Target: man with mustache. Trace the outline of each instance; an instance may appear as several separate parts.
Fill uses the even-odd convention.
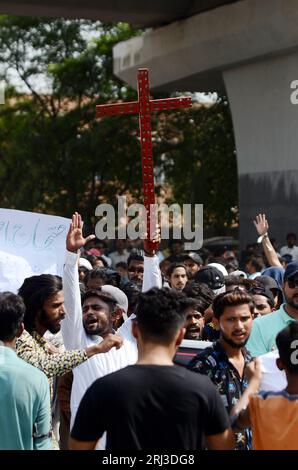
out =
[[[170,287],[176,291],[181,292],[184,288],[185,287],[188,280],[187,270],[186,266],[182,263],[172,263],[169,267],[167,271],[167,276]]]
[[[254,356],[259,356],[268,353],[276,348],[276,337],[278,333],[292,322],[298,320],[298,262],[290,262],[287,267],[284,274],[283,285],[283,292],[285,303],[282,304],[279,309],[269,314],[260,317],[254,320],[254,322],[250,338],[248,344],[248,348],[253,355]]]
[[[62,325],[62,332],[64,343],[67,349],[76,349],[84,347],[94,347],[106,342],[107,338],[115,342],[114,347],[107,349],[105,354],[100,354],[76,368],[73,372],[74,377],[70,399],[71,417],[70,428],[72,427],[79,404],[86,391],[95,380],[135,362],[137,358],[137,345],[126,339],[114,334],[113,322],[122,316],[122,309],[121,305],[127,298],[123,292],[115,286],[105,285],[99,290],[88,290],[81,300],[79,285],[77,263],[79,250],[94,236],[83,237],[83,224],[80,214],[74,213],[65,244],[67,249],[63,277],[63,289],[66,308],[68,313]]]
[[[25,330],[17,341],[16,347],[17,353],[22,359],[43,371],[49,377],[51,392],[51,399],[53,395],[52,387],[54,378],[63,375],[93,356],[99,353],[105,352],[112,347],[121,345],[121,340],[115,340],[114,335],[110,335],[102,345],[88,345],[85,347],[71,348],[75,350],[61,352],[47,341],[44,337],[46,330],[53,334],[59,333],[63,321],[66,315],[64,304],[64,297],[62,289],[62,281],[60,277],[49,274],[27,277],[19,290],[19,295],[23,300],[26,307],[24,318],[24,322]]]
[[[204,311],[201,307],[200,301],[194,298],[188,298],[187,301],[188,306],[185,312],[186,319],[185,328],[185,334],[184,338],[191,340],[197,340],[201,339],[201,334],[204,327]]]
[[[90,359],[95,355],[106,352],[113,347],[120,347],[122,343],[122,339],[112,334],[106,336],[104,341],[99,344],[91,344],[79,346],[63,352],[59,352],[57,348],[47,341],[44,336],[47,331],[54,334],[59,332],[63,323],[67,317],[64,305],[64,297],[62,287],[62,281],[60,277],[49,274],[43,274],[26,278],[19,291],[19,295],[23,299],[26,309],[24,317],[24,322],[25,330],[16,342],[16,349],[18,356],[25,361],[43,371],[49,379],[51,402],[53,415],[55,409],[56,387],[56,379],[62,376]],[[53,444],[55,448],[59,447],[53,435]]]
[[[190,363],[188,367],[193,371],[206,375],[213,381],[221,395],[224,404],[229,414],[247,387],[248,383],[245,372],[246,365],[253,359],[245,347],[247,341],[252,327],[254,311],[254,304],[251,296],[243,291],[225,292],[217,296],[213,302],[214,322],[218,325],[220,332],[220,338],[211,346],[200,352]],[[237,440],[236,449],[247,449],[251,448],[251,438],[249,429],[235,434]]]

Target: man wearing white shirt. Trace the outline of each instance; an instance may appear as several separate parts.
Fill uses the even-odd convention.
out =
[[[287,385],[287,381],[285,371],[278,368],[276,362],[279,357],[279,354],[277,349],[274,350],[260,356],[259,357],[261,368],[262,376],[259,391],[279,391],[285,389]]]
[[[111,326],[102,332],[102,325],[95,317],[96,304],[101,304],[101,317],[105,318],[112,317],[116,310],[108,312],[103,304],[104,300],[94,296],[83,299],[83,314],[82,309],[77,266],[78,250],[95,236],[90,236],[85,239],[82,234],[82,225],[81,216],[77,213],[72,216],[72,222],[67,237],[66,243],[67,251],[63,277],[63,289],[67,314],[63,323],[62,332],[65,345],[67,349],[76,349],[78,344],[81,347],[98,343],[102,341],[102,334],[113,336]],[[137,358],[137,347],[136,342],[131,333],[131,316],[117,332],[123,339],[123,346],[116,350],[112,344],[111,349],[102,354],[98,354],[95,360],[95,356],[88,361],[87,367],[76,367],[73,372],[74,376],[71,397],[71,427],[72,427],[79,404],[85,392],[96,379],[136,362]],[[158,259],[155,255],[151,257],[145,257],[145,264],[143,284],[143,290],[146,289],[146,282],[150,288],[159,281]],[[86,316],[84,313],[87,307]]]
[[[298,261],[298,247],[296,244],[297,239],[295,233],[288,233],[286,238],[287,240],[287,245],[283,246],[280,250],[280,255],[283,256],[286,254],[288,254],[292,256],[292,261]]]
[[[112,262],[112,267],[115,268],[117,263],[122,262],[127,262],[129,256],[129,252],[127,250],[125,246],[126,245],[126,241],[122,239],[117,239],[115,242],[116,251],[113,252],[109,254],[109,256]]]

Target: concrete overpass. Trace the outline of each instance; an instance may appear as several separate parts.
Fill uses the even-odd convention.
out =
[[[282,242],[287,231],[298,231],[297,190],[298,164],[298,106],[291,102],[291,83],[298,78],[298,0],[250,0],[228,1],[197,0],[192,1],[180,0],[147,1],[135,0],[117,1],[73,0],[42,2],[35,0],[12,0],[4,2],[0,1],[0,12],[19,14],[95,18],[105,21],[127,21],[137,26],[149,28],[143,35],[117,45],[114,49],[114,72],[122,79],[135,87],[136,71],[139,67],[151,68],[151,81],[153,88],[166,90],[211,91],[225,91],[229,98],[233,119],[238,162],[240,210],[240,236],[242,244],[255,239],[255,232],[251,221],[257,212],[266,211],[270,222],[270,233]]]

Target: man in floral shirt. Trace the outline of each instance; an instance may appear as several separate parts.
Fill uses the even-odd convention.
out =
[[[253,360],[251,355],[244,347],[249,337],[253,322],[254,306],[253,301],[250,295],[243,291],[234,291],[225,293],[216,297],[213,303],[214,321],[218,325],[220,332],[220,339],[211,346],[200,352],[190,363],[188,367],[193,371],[209,376],[217,388],[222,398],[224,405],[229,413],[238,401],[246,388],[247,388],[248,382],[246,375],[246,365]],[[236,449],[251,449],[251,431],[247,430],[239,432],[235,428],[236,434]]]
[[[48,274],[44,274],[39,276],[33,276],[25,280],[18,293],[24,301],[26,308],[24,319],[25,330],[21,336],[17,341],[16,347],[17,355],[30,364],[43,371],[49,380],[51,401],[53,407],[55,398],[56,378],[65,374],[86,361],[96,354],[108,352],[114,346],[118,348],[122,345],[122,341],[121,337],[111,334],[107,335],[102,342],[85,348],[72,350],[61,352],[44,338],[45,331],[48,331],[53,334],[58,333],[61,328],[61,324],[66,314],[64,306],[64,295],[62,289],[62,281],[60,277]],[[107,307],[114,302],[112,298],[107,298]],[[58,446],[54,438],[53,445]]]
[[[23,298],[26,308],[24,320],[25,330],[21,337],[17,340],[17,354],[27,362],[40,369],[45,373],[50,380],[50,386],[53,378],[63,375],[84,362],[89,358],[96,354],[106,352],[114,346],[119,347],[122,343],[122,339],[118,336],[110,334],[106,337],[106,341],[99,344],[85,348],[61,352],[50,343],[43,337],[46,331],[55,334],[59,332],[61,328],[61,324],[66,314],[64,306],[64,296],[62,290],[62,281],[60,277],[47,274],[30,277],[25,280],[19,291],[19,295]],[[107,301],[113,302],[112,298]]]

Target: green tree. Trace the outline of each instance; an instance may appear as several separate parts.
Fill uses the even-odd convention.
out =
[[[188,202],[192,204],[199,203],[204,204],[204,227],[213,227],[216,232],[222,234],[226,233],[226,229],[238,221],[238,212],[237,208],[238,200],[236,155],[231,117],[227,100],[223,97],[219,97],[215,104],[206,106],[194,102],[193,108],[186,112],[179,112],[167,119],[162,130],[163,136],[167,136],[166,143],[160,151],[164,153],[164,169],[167,180],[173,189],[174,200],[181,204]]]
[[[75,209],[82,212],[87,223],[94,221],[95,208],[101,202],[116,203],[117,195],[128,194],[141,201],[141,166],[138,135],[138,116],[122,116],[98,120],[95,116],[95,104],[136,99],[136,92],[124,84],[113,75],[112,49],[115,44],[140,33],[126,24],[106,25],[94,21],[0,16],[0,77],[10,85],[6,94],[6,104],[0,107],[0,156],[1,206],[70,216]],[[156,165],[174,190],[174,197],[179,203],[196,202],[204,203],[204,217],[207,224],[221,230],[232,222],[231,207],[237,205],[237,185],[235,155],[231,121],[226,101],[220,99],[215,106],[207,108],[195,107],[189,111],[182,111],[153,117],[152,127],[157,130],[154,141],[154,159]]]
[[[102,26],[99,22],[73,20],[24,18],[1,16],[0,21],[0,63],[2,67],[2,77],[8,81],[12,76],[30,93],[18,92],[13,88],[8,91],[5,104],[0,111],[0,126],[1,148],[0,176],[2,188],[1,205],[26,210],[44,211],[68,216],[75,210],[81,210],[90,222],[96,206],[102,199],[115,201],[116,195],[133,187],[138,195],[140,188],[139,174],[140,166],[136,137],[137,118],[130,118],[110,119],[100,121],[95,119],[95,105],[112,100],[135,99],[135,92],[125,86],[112,73],[112,48],[116,43],[137,34],[126,24]],[[40,90],[46,79],[49,89],[47,93]],[[89,39],[96,31],[97,39]],[[136,172],[130,171],[136,165]]]

